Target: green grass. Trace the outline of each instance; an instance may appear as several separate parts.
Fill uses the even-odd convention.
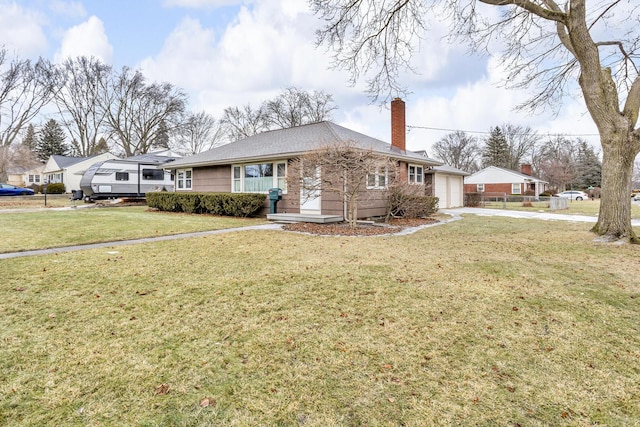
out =
[[[319,237],[281,232],[242,232],[184,240],[120,247],[116,251],[96,250],[0,261],[0,425],[141,425],[309,426],[464,425],[637,425],[640,418],[640,286],[637,279],[640,247],[595,244],[586,224],[469,216],[459,221],[403,237],[348,238]],[[208,396],[210,405],[200,406]]]
[[[46,206],[45,203],[45,196],[42,194],[37,194],[32,196],[14,196],[0,197],[0,210],[13,209],[53,208],[76,206],[84,203],[81,201],[70,201],[70,194],[48,194],[46,197]]]
[[[149,211],[146,206],[134,207],[95,208],[59,211],[53,210],[0,214],[0,234],[3,238],[0,242],[0,253],[27,250],[139,238],[245,226],[263,223],[264,219],[252,219],[198,215],[186,215]]]
[[[568,201],[568,209],[553,212],[554,213],[576,215],[583,215],[598,216],[600,205],[600,199],[592,201],[591,200],[577,201]],[[544,201],[533,201],[531,206],[523,206],[523,202],[506,202],[506,209],[511,210],[531,211],[538,212],[538,211],[551,212],[548,202]],[[635,219],[640,219],[640,204],[636,203],[631,203],[631,217]],[[492,202],[485,204],[484,208],[499,209],[504,209],[505,204],[501,202]]]

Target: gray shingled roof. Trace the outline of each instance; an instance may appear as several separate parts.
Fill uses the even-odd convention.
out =
[[[216,165],[275,159],[292,158],[307,152],[330,144],[349,141],[364,149],[369,149],[402,160],[433,166],[443,164],[438,161],[410,151],[401,151],[385,142],[354,131],[330,122],[325,121],[291,128],[269,131],[218,147],[202,153],[180,159],[166,166],[171,168]]]
[[[54,155],[50,156],[53,157],[57,165],[62,169],[66,168],[73,165],[74,164],[81,162],[90,158],[91,157],[73,157],[58,155]]]
[[[464,176],[467,176],[471,174],[469,173],[451,166],[445,165],[440,165],[442,166],[437,166],[433,168],[436,171]]]

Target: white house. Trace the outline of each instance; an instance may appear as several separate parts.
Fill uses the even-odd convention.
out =
[[[31,167],[17,167],[7,170],[7,183],[13,185],[21,187],[28,187],[32,185],[41,185],[44,180],[43,171],[45,164],[38,164]]]
[[[46,183],[65,183],[65,192],[69,193],[75,190],[80,190],[80,181],[84,172],[93,164],[97,162],[118,158],[118,157],[110,153],[104,153],[90,157],[72,157],[56,155],[51,156],[45,165],[43,172]]]
[[[439,198],[438,207],[442,209],[460,207],[464,206],[464,185],[463,181],[465,176],[469,175],[469,173],[453,167],[445,165],[431,167],[433,169],[427,173],[432,175],[433,195]]]
[[[535,177],[531,175],[531,165],[523,164],[520,172],[494,166],[490,166],[464,178],[464,191],[467,193],[502,193],[510,195],[523,195],[527,193],[532,193],[536,196],[545,191],[548,182]]]

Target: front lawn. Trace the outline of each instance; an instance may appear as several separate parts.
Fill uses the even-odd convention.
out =
[[[265,219],[252,219],[198,215],[188,215],[149,211],[146,206],[133,207],[90,208],[71,210],[50,210],[0,214],[0,253],[122,240],[237,227],[265,223]]]
[[[321,237],[274,231],[250,231],[182,240],[0,261],[0,425],[142,425],[306,426],[461,425],[636,425],[640,417],[640,288],[637,263],[640,247],[595,244],[586,224],[469,216],[462,220],[402,237]]]

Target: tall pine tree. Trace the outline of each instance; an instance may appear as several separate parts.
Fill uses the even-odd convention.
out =
[[[60,126],[54,119],[50,119],[40,131],[36,151],[39,159],[46,162],[48,158],[53,155],[67,155],[69,150],[65,142],[66,136],[63,130]]]
[[[32,123],[28,125],[25,136],[22,141],[22,145],[29,149],[30,150],[35,152],[37,148],[38,142],[36,135],[35,128]]]
[[[574,166],[575,175],[572,184],[573,188],[584,190],[590,187],[600,187],[602,178],[602,164],[597,155],[593,146],[587,143],[585,140],[579,139],[576,144],[577,151],[575,155]]]
[[[510,168],[510,151],[508,142],[500,127],[496,126],[495,128],[491,129],[490,134],[485,140],[485,145],[482,151],[482,162],[483,168],[490,166],[495,166],[505,168]]]

